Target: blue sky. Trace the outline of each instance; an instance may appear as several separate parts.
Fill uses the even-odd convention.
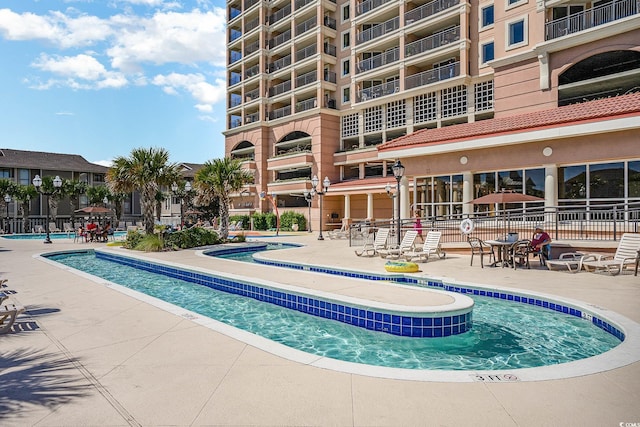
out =
[[[105,164],[116,156],[129,154],[134,147],[163,147],[171,153],[171,161],[199,163],[224,156],[225,100],[225,0],[164,1],[160,0],[1,0],[0,6],[0,148],[79,154],[92,162]]]

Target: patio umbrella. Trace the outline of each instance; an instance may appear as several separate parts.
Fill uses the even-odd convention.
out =
[[[489,194],[477,198],[467,203],[476,204],[502,204],[502,212],[503,220],[506,224],[505,205],[508,203],[535,202],[540,202],[545,200],[539,197],[524,194],[510,191],[506,191],[502,191]]]
[[[111,209],[99,206],[90,206],[83,208],[73,211],[76,213],[80,213],[89,214],[89,216],[94,215],[98,217],[102,214],[112,214],[112,213]]]

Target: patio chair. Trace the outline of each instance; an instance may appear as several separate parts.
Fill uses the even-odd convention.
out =
[[[599,257],[598,255],[577,253],[574,252],[562,253],[557,260],[547,260],[545,264],[549,270],[553,270],[557,271],[566,269],[569,273],[577,273],[583,269],[583,263],[586,261],[597,261]]]
[[[45,232],[45,230],[43,226],[41,225],[37,225],[33,227],[32,232],[38,234],[44,234]]]
[[[405,233],[399,246],[390,247],[383,249],[378,250],[378,254],[383,258],[391,258],[396,259],[401,257],[405,253],[414,249],[415,243],[418,233],[416,230],[410,230]]]
[[[9,305],[0,306],[0,334],[8,333],[11,329],[14,323],[17,316],[25,311],[24,307],[19,307],[13,304],[7,304]]]
[[[70,234],[72,232],[74,232],[74,229],[71,223],[72,222],[66,222],[64,223],[63,224],[63,231]]]
[[[431,254],[437,255],[440,258],[445,258],[446,254],[442,249],[440,240],[441,240],[442,231],[429,231],[426,236],[423,246],[418,248],[407,251],[403,253],[403,257],[408,261],[412,261],[416,257],[418,262],[427,262]]]
[[[360,250],[355,250],[355,254],[358,256],[373,256],[378,255],[379,250],[386,249],[388,237],[391,229],[385,228],[379,228],[375,235],[375,239],[372,241],[368,239]]]
[[[508,252],[509,260],[508,260],[513,268],[515,269],[519,266],[526,266],[527,269],[530,269],[529,256],[532,252],[531,247],[531,241],[528,239],[524,239],[516,241],[510,248]]]
[[[640,234],[634,233],[623,234],[616,251],[612,259],[608,259],[603,255],[599,260],[593,261],[587,261],[583,262],[584,268],[588,271],[595,272],[603,270],[612,275],[620,274],[626,267],[630,266],[635,267],[640,255]]]
[[[52,232],[59,232],[61,231],[57,226],[55,222],[50,222],[49,225],[49,231]]]
[[[475,237],[468,237],[468,242],[471,247],[471,259],[470,266],[473,266],[473,261],[474,255],[479,255],[482,269],[484,267],[483,260],[484,256],[489,256],[489,261],[491,264],[492,258],[494,263],[496,262],[496,258],[495,253],[492,246],[486,243],[480,239]]]
[[[345,223],[343,223],[340,229],[332,230],[328,231],[328,237],[331,239],[345,239],[348,237],[349,233],[349,226]]]

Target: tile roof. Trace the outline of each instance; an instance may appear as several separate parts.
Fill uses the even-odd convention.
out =
[[[379,151],[400,149],[420,145],[441,144],[484,136],[493,136],[501,134],[514,133],[528,130],[557,127],[568,124],[574,124],[581,122],[598,121],[628,115],[640,115],[640,92],[626,95],[602,99],[545,110],[523,114],[449,126],[435,129],[423,129],[377,146]]]
[[[13,168],[19,168],[40,169],[54,171],[66,171],[83,172],[106,173],[109,168],[96,164],[90,163],[80,155],[53,153],[8,149],[0,148],[0,167]]]

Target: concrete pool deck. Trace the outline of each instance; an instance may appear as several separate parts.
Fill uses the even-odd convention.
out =
[[[48,246],[39,241],[0,240],[0,278],[7,278],[11,299],[29,309],[19,320],[14,332],[0,337],[0,424],[4,426],[103,425],[324,425],[351,426],[376,425],[444,425],[531,426],[548,425],[617,426],[621,423],[640,423],[640,363],[573,378],[534,382],[482,381],[468,383],[426,382],[384,379],[323,369],[284,359],[171,313],[32,258],[34,254],[48,251],[87,248],[93,245],[59,240]],[[421,274],[538,292],[584,302],[640,322],[640,278],[628,273],[617,277],[587,273],[571,274],[534,268],[530,270],[470,267],[468,254],[451,253],[444,259],[421,264]],[[336,267],[377,272],[384,272],[382,258],[358,258],[345,240],[317,240],[316,233],[268,239],[306,244],[300,249],[268,252],[269,257]],[[143,255],[182,264],[203,265],[214,270],[277,281],[296,280],[296,271],[201,257],[190,251]],[[305,285],[323,289],[336,282],[318,274]],[[385,301],[384,289],[375,297]]]

